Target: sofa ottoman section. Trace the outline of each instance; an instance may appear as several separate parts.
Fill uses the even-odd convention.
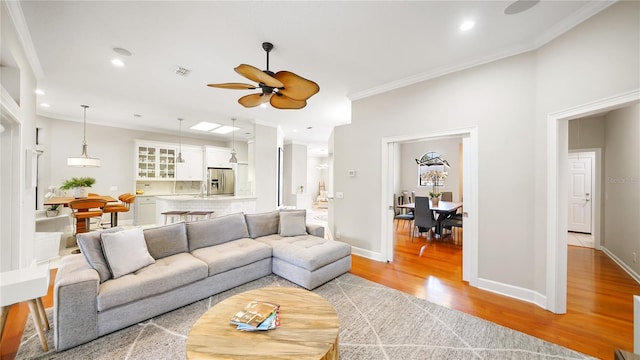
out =
[[[350,270],[351,266],[351,246],[343,242],[333,241],[309,235],[285,238],[278,242],[271,242],[273,249],[273,273],[274,273],[310,290]]]

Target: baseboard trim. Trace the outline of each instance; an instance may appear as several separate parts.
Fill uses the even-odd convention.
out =
[[[638,283],[640,284],[640,275],[638,274],[614,254],[605,247],[603,246],[602,245],[601,250],[609,257],[628,274]]]
[[[387,261],[381,253],[368,250],[357,247],[352,246],[352,253],[356,255],[380,262],[385,262]]]
[[[544,309],[547,309],[547,300],[546,296],[533,290],[520,287],[491,280],[480,278],[479,277],[477,282],[478,288],[495,293],[519,300],[534,304]]]

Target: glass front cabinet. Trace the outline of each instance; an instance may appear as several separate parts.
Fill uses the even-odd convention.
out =
[[[175,160],[177,152],[176,148],[167,146],[140,143],[136,144],[137,162],[137,180],[171,180],[175,179]]]

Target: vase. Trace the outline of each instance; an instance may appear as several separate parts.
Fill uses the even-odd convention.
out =
[[[439,201],[439,197],[432,197],[431,200],[432,206],[436,207],[437,205],[438,207]]]
[[[59,212],[60,211],[56,209],[54,210],[46,210],[46,216],[49,217],[54,217],[58,216]]]
[[[76,187],[73,189],[74,197],[77,198],[84,198],[88,197],[88,187]]]

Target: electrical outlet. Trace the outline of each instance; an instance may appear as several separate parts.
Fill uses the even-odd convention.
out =
[[[109,190],[112,191],[117,191],[118,189],[118,187],[116,186],[110,186]]]

